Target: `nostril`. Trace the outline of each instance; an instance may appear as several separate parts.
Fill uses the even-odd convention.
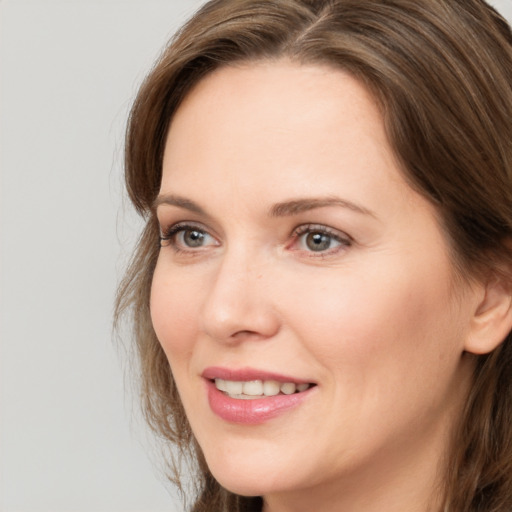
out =
[[[262,335],[254,331],[246,330],[241,330],[236,332],[232,335],[232,338],[237,339],[235,338],[252,337],[258,337]]]

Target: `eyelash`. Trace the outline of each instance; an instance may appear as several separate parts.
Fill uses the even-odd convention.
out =
[[[319,224],[305,224],[295,228],[291,236],[293,241],[286,246],[291,250],[296,251],[302,251],[308,254],[309,257],[326,257],[353,245],[353,240],[350,236],[346,234]],[[176,254],[186,254],[191,255],[200,253],[200,245],[197,249],[191,248],[181,248],[176,239],[177,234],[193,231],[210,237],[215,239],[208,231],[198,225],[186,223],[177,223],[162,231],[162,233],[159,237],[159,243],[160,247],[166,247],[170,246]],[[295,249],[291,249],[291,246],[307,234],[319,234],[330,238],[339,244],[337,247],[319,251]]]
[[[161,231],[163,232],[159,237],[159,243],[160,247],[165,247],[170,246],[177,253],[186,253],[188,254],[193,253],[197,253],[198,251],[191,248],[187,250],[180,247],[176,241],[176,237],[179,233],[183,233],[189,231],[195,231],[211,237],[208,232],[204,229],[197,225],[184,223],[177,223],[166,229]],[[166,244],[167,241],[170,244]]]

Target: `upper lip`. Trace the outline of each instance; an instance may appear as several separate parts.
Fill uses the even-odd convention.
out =
[[[206,379],[210,380],[219,379],[234,381],[271,380],[284,383],[294,383],[298,384],[307,383],[311,385],[312,381],[295,377],[285,375],[267,371],[248,367],[242,368],[209,367],[202,372],[201,376]]]

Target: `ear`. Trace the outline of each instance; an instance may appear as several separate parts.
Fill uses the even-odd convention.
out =
[[[470,332],[464,347],[467,352],[479,355],[491,352],[501,344],[512,329],[512,290],[510,284],[502,277],[493,275],[487,283],[483,284],[479,300],[471,321]]]

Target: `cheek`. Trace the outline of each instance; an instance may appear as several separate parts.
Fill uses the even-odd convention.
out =
[[[434,279],[429,272],[418,273],[409,262],[394,262],[386,268],[385,259],[376,264],[364,266],[364,272],[358,272],[354,269],[332,273],[328,279],[305,280],[300,283],[290,280],[286,294],[280,298],[280,304],[286,304],[286,310],[283,315],[306,345],[312,357],[321,360],[326,367],[350,379],[367,378],[390,383],[395,380],[399,387],[403,376],[408,376],[414,381],[429,372],[433,375],[442,371],[439,362],[451,358],[451,365],[459,356],[461,339],[463,335],[450,304],[453,300],[449,289],[450,275],[443,258],[442,265],[434,265],[437,269],[437,275]]]
[[[190,280],[175,278],[176,272],[167,272],[159,260],[155,271],[151,288],[150,305],[151,318],[155,332],[170,362],[174,363],[184,357],[191,351],[193,341],[197,332],[198,304],[198,295],[200,288],[194,287]]]

